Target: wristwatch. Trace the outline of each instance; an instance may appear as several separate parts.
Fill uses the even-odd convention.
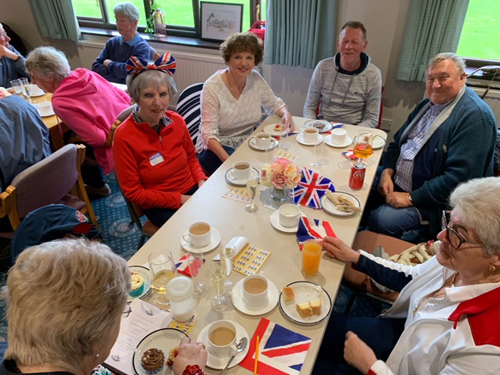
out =
[[[411,193],[408,193],[408,199],[413,205],[413,199],[412,201]]]

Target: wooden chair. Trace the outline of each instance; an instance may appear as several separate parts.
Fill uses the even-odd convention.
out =
[[[116,130],[121,123],[132,113],[135,107],[135,104],[134,104],[120,113],[114,123],[110,128],[110,131],[105,142],[105,145],[109,147],[112,146],[113,141]]]
[[[94,225],[98,228],[97,220],[85,189],[81,174],[81,165],[85,158],[85,146],[70,144],[58,150],[51,155],[20,173],[0,196],[0,218],[8,216],[12,227],[15,231],[23,218],[36,209],[51,204],[65,204],[87,214]],[[13,233],[8,234],[2,233],[2,237],[12,237]]]

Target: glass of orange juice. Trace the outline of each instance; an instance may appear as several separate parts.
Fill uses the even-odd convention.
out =
[[[305,277],[312,277],[316,276],[319,270],[319,266],[321,257],[321,244],[316,240],[307,240],[303,243],[302,256],[302,272]]]

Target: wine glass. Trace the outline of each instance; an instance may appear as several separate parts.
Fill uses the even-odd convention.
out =
[[[152,277],[151,288],[156,292],[157,296],[154,301],[156,303],[160,305],[168,305],[169,301],[166,295],[166,286],[170,280],[177,276],[177,271],[172,254],[169,250],[159,249],[151,253],[148,258],[151,276]]]
[[[314,146],[315,161],[311,163],[311,166],[315,167],[319,167],[328,164],[328,161],[325,159],[321,159],[322,155],[323,155],[324,149],[325,138],[321,135],[318,134],[318,140]]]
[[[373,153],[372,142],[373,144],[373,132],[362,130],[358,132],[353,152],[357,159],[357,163],[361,163],[362,159],[366,166],[369,163],[363,159],[369,158]]]
[[[196,253],[192,252],[188,252],[188,265],[191,276],[194,283],[194,294],[196,295],[203,296],[208,289],[207,285],[203,282],[204,280],[204,271],[207,267],[203,267],[205,260],[202,252]]]
[[[30,86],[29,82],[27,78],[23,77],[24,78],[20,78],[23,90],[23,94],[28,102],[31,103],[32,103],[31,97],[31,93]]]
[[[222,311],[228,308],[229,304],[229,300],[223,294],[223,290],[225,285],[226,277],[225,271],[221,265],[213,263],[209,270],[210,280],[213,288],[215,292],[215,296],[211,299],[211,308],[215,311]]]
[[[229,279],[233,269],[233,264],[234,258],[236,254],[236,248],[230,245],[226,245],[220,252],[220,257],[221,265],[224,271],[226,277],[225,286],[223,292],[223,294],[227,296],[231,294],[232,286],[233,288],[233,283]]]
[[[284,127],[283,132],[281,136],[281,140],[279,141],[278,148],[283,150],[286,151],[290,149],[291,145],[290,143],[285,140],[288,138],[289,130],[290,132],[289,126],[283,125]]]
[[[21,96],[23,93],[23,85],[21,80],[19,79],[15,79],[10,82],[12,87],[12,88],[10,91],[16,95]]]
[[[258,210],[258,206],[255,203],[256,195],[259,183],[259,176],[253,177],[251,176],[247,181],[246,188],[247,186],[247,192],[248,196],[252,199],[252,203],[245,206],[245,211],[252,213],[256,212]]]

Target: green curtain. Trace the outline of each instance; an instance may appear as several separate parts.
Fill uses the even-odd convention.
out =
[[[266,23],[265,53],[264,60],[266,64],[275,64],[291,66],[300,66],[313,69],[321,59],[333,56],[334,52],[336,36],[336,25],[338,0],[268,0]]]
[[[427,62],[435,55],[442,52],[456,52],[468,7],[469,0],[411,0],[404,33],[397,75],[397,79],[407,81],[425,81]]]
[[[30,5],[40,33],[44,37],[58,39],[68,39],[77,42],[80,37],[80,32],[72,4],[71,0],[53,0],[49,1],[45,0],[29,0]]]

